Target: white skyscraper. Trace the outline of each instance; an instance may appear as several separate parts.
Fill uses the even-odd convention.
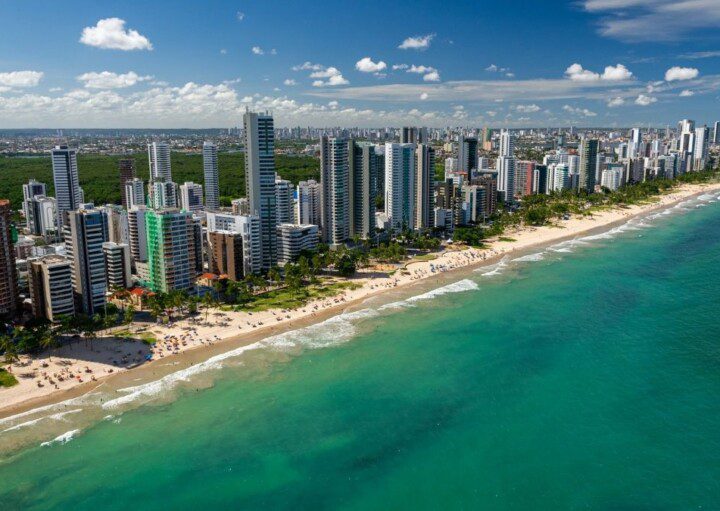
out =
[[[145,217],[147,210],[146,206],[133,206],[128,212],[129,241],[131,257],[134,262],[147,262],[147,234]]]
[[[78,169],[77,164],[77,150],[69,148],[65,145],[57,146],[52,150],[52,163],[55,189],[56,203],[56,212],[58,216],[57,226],[62,226],[63,214],[67,211],[76,210],[83,201],[82,191],[79,185]]]
[[[639,156],[645,156],[640,154],[640,148],[642,141],[642,136],[640,128],[633,128],[631,131],[628,153],[629,151],[629,158],[635,158]]]
[[[203,198],[203,190],[201,185],[190,182],[186,182],[182,185],[180,185],[180,206],[183,210],[192,212],[203,211],[203,206],[202,200]]]
[[[340,245],[350,238],[350,206],[348,142],[347,138],[330,138],[323,136],[320,141],[321,155],[321,197],[322,231],[323,241],[330,245]]]
[[[150,204],[153,209],[176,208],[178,207],[178,188],[177,184],[170,181],[155,181],[150,183]]]
[[[130,209],[135,206],[141,205],[145,205],[145,185],[142,179],[136,178],[125,182],[125,196],[127,204],[127,209]]]
[[[512,136],[508,130],[502,130],[500,137],[500,150],[499,155],[502,157],[514,157],[514,140]]]
[[[295,223],[294,204],[294,188],[291,182],[289,181],[277,178],[275,182],[276,199],[277,211],[276,209],[277,220],[277,224],[290,223]]]
[[[154,142],[148,145],[148,155],[151,181],[172,181],[171,173],[170,152],[170,148],[167,143],[159,142]]]
[[[246,195],[249,201],[250,214],[260,217],[262,256],[262,267],[267,270],[274,265],[277,257],[275,175],[274,144],[274,125],[272,116],[268,114],[260,114],[246,111],[243,117],[245,144],[245,161]]]
[[[309,180],[307,181],[300,181],[297,186],[297,192],[296,215],[298,224],[304,224],[321,225],[321,186],[316,180]]]
[[[516,161],[514,157],[510,156],[500,156],[496,161],[496,169],[498,173],[498,192],[501,192],[504,202],[509,203],[514,202],[514,197],[513,193],[515,189],[515,165]]]
[[[699,171],[703,170],[708,160],[708,156],[710,136],[709,129],[706,125],[702,127],[696,128],[693,153],[693,170]]]
[[[39,182],[34,179],[30,179],[28,183],[22,185],[23,191],[23,203],[22,207],[25,218],[27,221],[29,214],[28,209],[31,201],[33,197],[38,196],[46,196],[46,187],[44,183]]]
[[[220,205],[219,200],[219,176],[218,167],[217,146],[210,142],[204,142],[203,147],[203,162],[205,190],[205,206],[207,211],[214,211],[218,210]]]
[[[385,211],[389,219],[391,227],[397,231],[404,228],[412,230],[415,228],[415,204],[416,194],[415,179],[416,175],[415,168],[415,144],[404,144],[386,143],[385,148]]]

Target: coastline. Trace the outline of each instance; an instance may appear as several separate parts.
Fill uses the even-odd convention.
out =
[[[13,368],[14,375],[29,370],[40,361],[51,358],[71,361],[70,367],[89,367],[98,380],[78,382],[74,377],[58,390],[47,385],[41,388],[36,385],[37,378],[18,378],[19,384],[8,389],[0,389],[0,418],[5,418],[86,394],[103,387],[120,388],[137,384],[137,380],[156,379],[180,369],[200,363],[211,357],[257,342],[265,338],[316,324],[335,316],[353,310],[372,297],[394,297],[399,292],[416,291],[419,286],[434,287],[446,281],[457,278],[458,270],[496,263],[508,255],[567,240],[593,231],[609,229],[632,218],[663,209],[710,191],[720,190],[720,183],[695,185],[684,185],[648,204],[605,210],[588,217],[576,217],[560,222],[561,227],[549,226],[522,229],[504,234],[514,241],[494,241],[484,249],[447,250],[431,261],[409,262],[392,276],[352,279],[362,285],[358,289],[346,290],[334,297],[314,301],[295,311],[270,310],[251,314],[246,312],[226,312],[223,319],[227,324],[198,325],[202,317],[179,321],[168,327],[151,326],[148,330],[155,332],[158,337],[186,335],[186,345],[155,351],[159,354],[151,361],[126,369],[107,360],[107,356],[118,358],[118,349],[124,352],[138,351],[142,343],[133,343],[131,350],[127,341],[104,339],[96,341],[95,349],[91,350],[80,343],[36,357],[28,368]],[[191,336],[185,328],[192,326],[197,327],[197,333]]]

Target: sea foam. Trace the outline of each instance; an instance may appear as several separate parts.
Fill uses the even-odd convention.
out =
[[[76,430],[72,430],[62,434],[54,439],[50,441],[44,442],[40,444],[43,447],[47,447],[56,444],[65,444],[71,441],[81,430],[77,429]]]

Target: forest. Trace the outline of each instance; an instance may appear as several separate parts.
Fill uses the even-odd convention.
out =
[[[78,169],[80,184],[84,191],[87,201],[100,205],[110,203],[120,203],[120,190],[118,160],[129,157],[136,160],[136,176],[148,181],[149,172],[147,155],[143,153],[130,156],[85,154],[78,154]],[[53,178],[51,161],[49,155],[34,157],[0,157],[0,198],[10,199],[13,209],[20,209],[22,200],[22,185],[32,178],[47,184],[48,195],[54,196]],[[229,207],[231,200],[245,195],[244,154],[239,152],[218,154],[218,160],[221,203]],[[279,175],[295,184],[299,181],[309,179],[319,179],[319,159],[307,156],[298,156],[276,155],[276,167]],[[194,154],[174,152],[171,155],[172,179],[179,184],[190,181],[204,185],[202,154]]]

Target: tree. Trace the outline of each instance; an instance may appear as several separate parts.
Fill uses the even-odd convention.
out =
[[[18,349],[13,336],[6,333],[0,333],[0,350],[2,350],[4,354],[4,358],[6,363],[11,364],[19,359]]]
[[[354,275],[356,271],[356,264],[355,257],[350,253],[343,253],[336,262],[335,266],[341,276],[346,277],[350,277]]]
[[[206,293],[202,298],[202,303],[205,308],[205,320],[207,323],[210,308],[216,305],[216,301],[212,294],[213,293]]]
[[[134,319],[135,312],[135,308],[131,305],[125,309],[123,318],[125,323],[128,324],[132,323]]]

